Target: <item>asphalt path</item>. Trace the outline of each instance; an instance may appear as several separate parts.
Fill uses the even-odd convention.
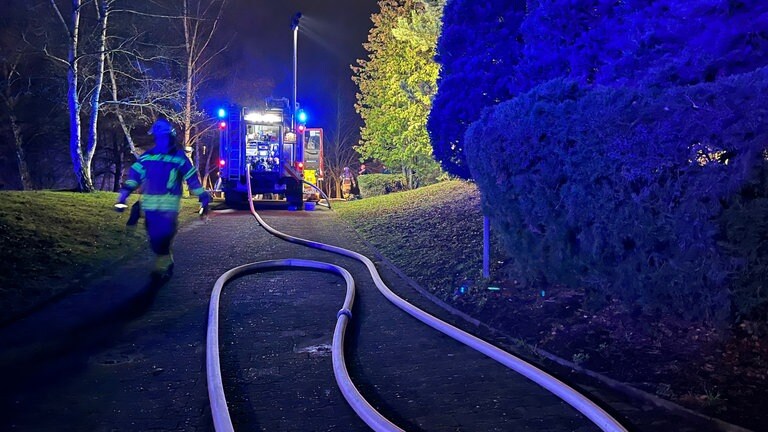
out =
[[[352,379],[366,399],[391,420],[407,431],[588,431],[599,430],[573,408],[526,379],[424,325],[389,303],[377,290],[364,266],[351,259],[278,240],[262,229],[246,211],[216,211],[208,222],[195,222],[181,230],[175,241],[176,275],[162,287],[149,283],[150,258],[145,253],[91,281],[89,288],[15,325],[0,329],[0,343],[8,347],[0,355],[0,369],[5,377],[0,396],[0,430],[43,431],[213,431],[205,375],[205,339],[209,296],[215,280],[228,269],[255,261],[296,258],[331,262],[350,270],[357,284],[357,295],[346,343],[347,363]],[[226,286],[221,299],[220,348],[225,388],[236,431],[369,431],[350,408],[336,386],[332,371],[330,346],[337,313],[344,298],[344,280],[331,274],[306,271],[282,270],[242,276]],[[297,213],[271,207],[261,212],[268,224],[288,234],[352,249],[373,258],[374,252],[327,208]],[[386,283],[399,295],[437,315],[446,313],[428,302],[391,269],[376,262]]]

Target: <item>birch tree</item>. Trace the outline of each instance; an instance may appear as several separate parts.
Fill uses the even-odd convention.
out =
[[[78,93],[79,87],[79,45],[81,10],[81,0],[72,0],[69,18],[65,18],[55,0],[49,0],[66,37],[67,58],[63,59],[54,56],[46,49],[46,54],[62,63],[67,69],[67,102],[69,117],[69,124],[70,136],[69,140],[70,156],[78,186],[81,191],[91,190],[92,186],[85,170],[85,162],[82,151],[81,134],[81,106]]]
[[[177,57],[171,48],[154,45],[152,39],[140,34],[135,34],[121,40],[120,44],[108,49],[106,59],[105,70],[106,90],[109,98],[102,100],[100,105],[103,113],[114,115],[125,137],[130,153],[137,157],[141,152],[135,141],[132,133],[136,127],[150,124],[157,113],[162,113],[175,122],[181,122],[181,116],[171,108],[179,105],[183,97],[183,83],[180,77],[174,77],[170,71],[164,71],[160,77],[154,70],[175,61]],[[150,50],[145,47],[151,44],[153,45]],[[168,16],[161,19],[167,22]]]
[[[93,179],[91,167],[95,152],[98,140],[98,124],[100,109],[100,98],[104,79],[107,45],[107,33],[111,2],[110,0],[98,0],[93,3],[96,10],[97,24],[98,31],[97,38],[97,51],[94,55],[96,61],[95,68],[94,85],[91,93],[90,102],[90,113],[88,127],[88,139],[85,158],[85,165],[89,186],[88,191],[93,190]]]
[[[81,0],[70,0],[70,10],[62,10],[56,0],[50,0],[51,8],[65,36],[67,53],[66,58],[59,57],[49,51],[47,45],[45,51],[48,56],[67,68],[67,103],[69,115],[69,126],[70,134],[69,145],[74,174],[80,191],[89,192],[94,190],[91,165],[97,144],[97,132],[99,105],[104,69],[108,24],[112,0],[97,0],[85,3]],[[80,94],[86,92],[81,87],[81,65],[88,56],[95,58],[95,73],[93,86],[90,91],[87,145],[83,146],[81,117],[83,109]],[[81,52],[83,42],[81,38],[81,21],[87,4],[93,5],[96,19],[96,35],[95,52],[87,53]]]
[[[98,144],[99,118],[105,114],[115,114],[119,126],[125,136],[131,153],[137,155],[139,151],[130,134],[138,120],[148,123],[161,111],[181,127],[183,145],[189,149],[198,149],[197,141],[215,125],[198,107],[197,96],[212,74],[212,62],[224,48],[214,37],[218,30],[226,0],[183,0],[180,5],[174,2],[161,2],[117,8],[117,4],[128,5],[128,1],[110,0],[45,0],[59,30],[56,34],[46,31],[49,40],[64,40],[58,44],[45,44],[44,51],[47,56],[66,70],[67,102],[69,121],[69,150],[78,189],[82,191],[94,190],[92,165]],[[172,33],[169,42],[167,30],[161,35],[152,29],[173,27],[174,22],[179,23],[180,33]],[[200,172],[209,172],[200,166],[202,151],[198,151],[195,158]],[[127,14],[140,18],[139,25],[126,19]],[[135,26],[132,35],[124,34],[131,24]],[[177,73],[176,63],[181,66],[182,74]],[[126,113],[131,113],[132,120],[126,119]]]

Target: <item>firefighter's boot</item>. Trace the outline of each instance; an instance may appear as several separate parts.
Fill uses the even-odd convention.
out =
[[[174,264],[173,259],[171,254],[167,255],[158,255],[155,262],[155,266],[152,272],[152,278],[156,280],[166,281],[172,277]]]

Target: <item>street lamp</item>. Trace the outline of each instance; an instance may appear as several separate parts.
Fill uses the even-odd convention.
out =
[[[291,127],[292,131],[295,130],[295,114],[297,110],[297,45],[299,22],[302,16],[301,12],[297,12],[292,19],[291,26],[293,33],[293,104],[291,116]]]

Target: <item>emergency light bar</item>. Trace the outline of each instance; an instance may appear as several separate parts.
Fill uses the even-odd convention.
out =
[[[250,112],[243,117],[246,122],[253,123],[282,123],[282,117],[280,114],[272,113]]]

